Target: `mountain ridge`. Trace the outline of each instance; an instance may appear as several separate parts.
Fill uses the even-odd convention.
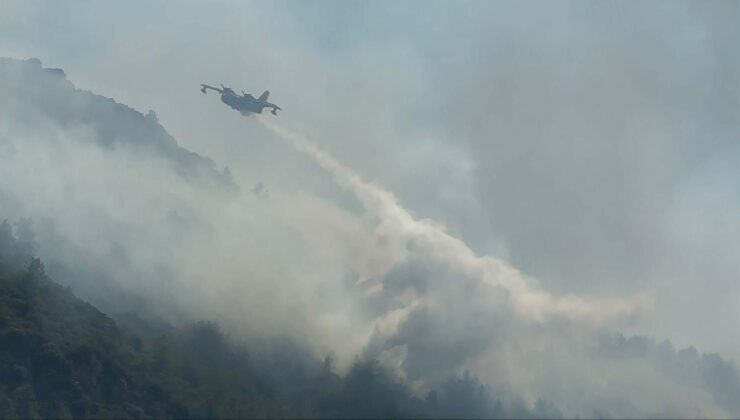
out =
[[[107,149],[127,145],[146,149],[167,159],[177,174],[192,182],[205,178],[216,187],[231,189],[237,188],[227,167],[217,170],[214,160],[180,146],[159,122],[154,111],[149,111],[146,115],[113,99],[77,87],[67,79],[65,72],[58,68],[44,68],[41,61],[36,58],[20,60],[0,56],[0,110],[20,123],[34,125],[37,112],[64,127],[80,125],[92,128],[97,144]]]

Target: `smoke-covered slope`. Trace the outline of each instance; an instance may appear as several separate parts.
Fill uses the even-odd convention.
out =
[[[41,262],[30,254],[32,243],[15,239],[10,224],[3,222],[0,226],[0,373],[0,418],[43,418],[204,417],[270,417],[293,414],[286,401],[278,401],[266,378],[255,372],[246,353],[229,343],[214,324],[200,323],[179,331],[149,324],[150,336],[142,339],[124,331],[110,318],[91,305],[79,299],[69,290],[49,280]],[[136,324],[137,317],[130,316],[130,324]]]
[[[10,224],[6,221],[0,224],[0,418],[136,418],[169,417],[183,418],[348,417],[388,418],[403,417],[525,417],[560,416],[552,406],[541,402],[533,413],[520,405],[507,412],[499,401],[494,401],[476,379],[467,375],[447,381],[439,391],[433,389],[424,400],[415,398],[405,385],[394,380],[374,361],[357,361],[345,376],[334,373],[331,359],[315,360],[290,343],[273,344],[268,354],[252,356],[243,344],[238,344],[223,334],[216,323],[201,322],[179,329],[156,323],[133,314],[121,317],[124,328],[93,306],[77,298],[72,292],[49,279],[40,260],[32,256],[33,241],[17,239]],[[26,225],[20,223],[15,230],[20,237]]]
[[[40,338],[29,353],[42,352],[41,345],[63,341],[61,383],[49,388],[43,375],[9,377],[5,390],[10,414],[31,414],[19,389],[28,389],[45,416],[57,416],[80,409],[80,415],[218,416],[287,415],[342,417],[556,417],[560,415],[639,417],[737,417],[740,388],[736,366],[721,357],[656,344],[642,337],[623,339],[613,333],[644,312],[642,299],[557,295],[502,260],[479,255],[436,223],[419,219],[380,184],[366,182],[360,174],[298,134],[272,123],[267,128],[315,161],[360,202],[354,213],[304,191],[279,191],[265,199],[237,190],[227,174],[216,171],[211,161],[180,148],[151,115],[146,116],[106,98],[75,89],[60,70],[43,69],[38,60],[0,62],[0,219],[27,220],[17,225],[15,245],[0,244],[0,263],[15,267],[4,278],[10,329],[25,328]],[[88,367],[73,357],[81,342],[94,342],[113,364],[134,394],[119,393],[107,400],[93,388],[64,394],[65,386]],[[39,255],[49,276],[111,316],[115,323],[48,281],[37,263],[27,266],[31,255]],[[36,358],[13,358],[18,343],[5,342],[11,373],[16,365],[33,372]],[[140,338],[120,332],[123,324]],[[99,371],[87,382],[102,383]],[[43,394],[44,388],[60,391],[61,395]],[[197,323],[200,319],[217,320],[219,324]],[[24,295],[29,287],[43,294]],[[78,397],[89,402],[72,406]]]
[[[23,218],[14,229],[4,222],[0,234],[0,294],[3,319],[0,361],[6,374],[0,383],[3,417],[113,416],[241,417],[250,416],[390,417],[473,417],[528,416],[533,414],[524,402],[502,403],[471,375],[452,375],[437,388],[420,394],[372,358],[355,360],[339,374],[332,357],[317,356],[303,337],[294,337],[280,324],[270,332],[279,339],[261,336],[239,345],[212,323],[193,322],[214,306],[195,299],[210,297],[199,287],[201,278],[214,286],[229,276],[248,277],[252,268],[241,262],[236,273],[230,265],[212,266],[229,251],[217,242],[230,241],[239,233],[258,234],[250,220],[242,220],[243,200],[236,209],[239,219],[227,211],[237,198],[213,193],[213,187],[233,186],[230,179],[213,170],[212,161],[181,149],[156,121],[110,99],[74,89],[61,70],[43,69],[37,60],[21,61],[2,59],[1,144],[0,217]],[[239,298],[240,307],[257,306],[254,286],[248,291],[225,290]],[[188,311],[173,326],[157,316],[184,310]],[[286,311],[273,307],[270,315],[291,317],[297,308],[292,304]],[[541,415],[558,415],[549,404],[540,403]],[[248,201],[252,212],[266,205],[264,200]],[[93,302],[111,317],[74,296],[78,294]],[[188,282],[189,264],[196,270],[196,282]],[[284,247],[280,250],[295,264],[295,256]],[[240,250],[239,259],[252,259],[248,250]],[[213,302],[224,303],[224,294],[212,295]],[[275,227],[269,227],[268,239],[280,233]],[[202,204],[213,200],[216,211]],[[47,272],[64,286],[51,282]],[[296,280],[305,283],[308,272]],[[211,310],[217,318],[225,313]]]
[[[111,148],[120,147],[134,147],[165,157],[177,173],[191,180],[208,180],[218,186],[234,186],[228,171],[219,172],[212,160],[179,146],[173,137],[159,124],[155,114],[151,111],[146,115],[113,100],[75,87],[67,78],[62,69],[43,68],[40,59],[31,59],[23,61],[0,57],[0,111],[19,125],[35,125],[41,123],[54,123],[63,128],[69,128],[83,126],[89,128],[95,141],[102,146]]]
[[[188,222],[188,201],[179,197],[176,204],[169,198],[184,190],[195,191],[202,197],[231,197],[237,189],[228,169],[219,170],[211,159],[183,148],[161,125],[152,111],[145,115],[112,99],[76,88],[61,69],[44,68],[38,59],[19,60],[0,57],[0,176],[4,179],[0,188],[0,210],[9,218],[34,218],[37,234],[44,244],[38,251],[50,273],[62,284],[75,287],[82,296],[104,306],[105,310],[131,308],[139,304],[148,293],[122,286],[136,278],[142,283],[149,281],[141,273],[132,271],[136,261],[125,260],[115,269],[110,263],[117,258],[120,263],[134,247],[153,256],[173,244],[158,242],[144,251],[141,235],[133,242],[123,238],[137,231],[151,231],[152,225],[162,232]],[[157,218],[152,224],[143,222],[147,214]],[[166,208],[152,206],[167,200]],[[96,255],[90,250],[101,250],[105,255]],[[120,217],[115,216],[116,209],[121,210]]]

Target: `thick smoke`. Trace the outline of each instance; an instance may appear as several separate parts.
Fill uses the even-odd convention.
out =
[[[614,330],[645,331],[714,351],[723,343],[732,350],[737,278],[737,197],[727,200],[737,168],[732,139],[737,138],[737,4],[653,3],[636,7],[612,4],[483,4],[462,8],[443,3],[369,4],[353,11],[329,2],[309,6],[192,4],[174,10],[166,4],[147,3],[148,12],[105,4],[45,4],[26,2],[0,11],[0,48],[23,55],[42,54],[75,76],[71,79],[143,110],[155,108],[164,126],[181,142],[230,166],[241,192],[222,185],[227,173],[174,147],[153,113],[110,112],[113,100],[64,96],[35,80],[23,96],[0,91],[0,210],[11,219],[31,217],[49,273],[108,310],[154,307],[171,322],[211,318],[241,337],[284,336],[309,347],[319,358],[332,351],[342,369],[357,355],[381,360],[422,395],[428,387],[445,382],[449,373],[471,371],[500,396],[523,397],[529,405],[542,396],[570,415],[737,417],[738,370],[717,356],[636,339],[614,339]],[[281,122],[317,140],[327,155],[301,136],[278,126],[267,127],[312,158],[307,160],[208,96],[204,103],[195,86],[213,79],[248,89],[280,86]],[[40,104],[85,104],[96,118],[59,119],[82,111]],[[270,197],[247,192],[262,184]],[[111,288],[126,290],[131,301],[125,302]],[[334,191],[332,179],[351,194]],[[313,170],[314,160],[331,175]]]
[[[357,356],[379,360],[422,397],[429,388],[443,386],[451,375],[470,370],[499,397],[531,406],[541,397],[553,402],[567,414],[611,413],[624,416],[692,414],[718,417],[736,412],[727,395],[734,392],[737,373],[722,360],[676,357],[673,366],[659,363],[661,351],[637,352],[603,339],[651,307],[646,296],[622,299],[552,295],[500,259],[479,255],[432,221],[415,219],[390,192],[364,179],[298,134],[261,118],[268,130],[312,158],[363,205],[359,215],[318,196],[269,184],[270,197],[257,196],[243,186],[254,184],[236,179],[241,188],[207,180],[221,176],[209,169],[191,171],[175,147],[159,152],[149,146],[161,128],[152,118],[101,97],[73,90],[68,84],[43,83],[49,75],[40,71],[33,82],[4,77],[0,134],[3,140],[0,150],[0,207],[10,219],[32,218],[40,253],[51,275],[111,312],[149,308],[174,324],[204,318],[218,320],[228,331],[250,341],[285,337],[310,349],[318,358],[332,352],[342,370]],[[43,109],[44,95],[67,96],[68,106]],[[136,128],[137,137],[122,136],[121,126]],[[91,110],[98,113],[93,125],[89,122]]]
[[[533,400],[543,395],[561,403],[568,413],[599,416],[614,413],[623,416],[674,416],[678,415],[715,416],[737,409],[722,399],[727,390],[740,390],[737,383],[717,391],[699,369],[686,371],[677,382],[675,372],[683,369],[671,350],[663,352],[663,359],[654,357],[661,349],[651,351],[647,344],[636,354],[623,355],[621,346],[603,340],[604,330],[636,316],[650,305],[646,295],[629,299],[589,299],[573,296],[557,297],[546,292],[500,259],[476,256],[468,246],[431,221],[414,219],[392,194],[377,185],[366,182],[357,174],[328,155],[307,139],[261,116],[258,120],[275,134],[312,158],[344,188],[352,192],[363,205],[375,235],[394,252],[388,255],[393,260],[377,261],[372,272],[359,271],[359,284],[366,290],[365,303],[372,302],[376,309],[373,334],[365,350],[366,356],[379,359],[398,369],[400,374],[423,389],[426,384],[438,384],[455,369],[473,368],[501,394],[510,388]],[[608,389],[599,390],[597,385],[605,377],[610,383]],[[569,384],[563,387],[557,378],[569,378]]]

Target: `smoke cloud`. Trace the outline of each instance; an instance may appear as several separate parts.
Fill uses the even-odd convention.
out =
[[[434,2],[369,3],[354,9],[339,3],[216,3],[205,9],[201,3],[113,5],[107,3],[11,3],[0,12],[0,51],[20,57],[37,56],[67,72],[70,80],[135,108],[78,90],[65,78],[22,80],[13,71],[0,79],[0,215],[13,220],[32,217],[42,259],[51,275],[110,312],[151,306],[170,322],[215,319],[231,334],[248,339],[288,337],[320,357],[332,352],[342,370],[357,356],[379,360],[419,394],[468,369],[497,395],[533,405],[540,397],[552,402],[567,415],[637,417],[737,417],[737,333],[737,187],[738,88],[737,5],[731,2],[697,3],[471,3],[469,8]],[[247,120],[196,89],[202,82],[221,82],[252,92],[270,87],[284,114]]]
[[[378,316],[375,322],[374,334],[366,351],[371,357],[388,358],[402,368],[402,374],[413,380],[441,380],[451,367],[460,366],[477,359],[484,365],[501,358],[506,344],[496,341],[496,335],[506,335],[507,340],[529,347],[543,339],[542,345],[560,342],[561,348],[571,348],[572,354],[559,354],[551,364],[578,363],[584,366],[589,358],[584,353],[575,361],[569,359],[590,346],[582,342],[575,345],[552,335],[552,331],[531,331],[532,324],[545,325],[572,340],[589,340],[588,336],[614,322],[634,317],[650,303],[646,297],[589,301],[576,296],[556,297],[533,286],[531,282],[503,261],[492,257],[477,257],[469,247],[430,221],[420,221],[413,218],[390,192],[366,182],[349,168],[341,164],[304,137],[258,115],[259,121],[298,150],[307,154],[332,175],[341,186],[351,191],[363,205],[376,225],[374,232],[399,253],[386,271],[375,273],[376,278],[360,272],[361,281],[374,298],[394,299],[408,287],[414,292],[391,311]],[[557,400],[568,401],[570,412],[617,412],[623,415],[640,416],[647,412],[655,416],[671,416],[689,412],[699,416],[720,415],[721,409],[715,408],[710,394],[702,392],[696,394],[684,384],[674,384],[660,376],[672,374],[661,369],[646,376],[641,370],[650,367],[630,361],[619,364],[618,371],[629,369],[633,379],[646,380],[650,388],[646,389],[632,382],[633,389],[617,397],[619,387],[610,390],[617,401],[621,398],[630,401],[631,409],[616,406],[604,396],[595,395],[585,387],[580,390],[589,397],[579,403],[560,393]],[[616,375],[602,360],[593,360],[590,374],[607,375],[617,382]],[[555,390],[537,386],[548,379],[537,375],[536,382],[516,390],[536,389],[552,398]],[[658,389],[662,390],[664,411],[649,411]],[[525,364],[553,357],[536,352],[527,356]],[[508,363],[526,370],[524,362],[509,354]],[[691,403],[685,405],[680,395],[690,395]],[[519,332],[508,331],[506,326],[518,325]],[[552,372],[553,376],[566,375],[568,371]],[[578,377],[582,383],[591,383],[590,378]],[[674,356],[669,352],[659,365]],[[517,335],[529,328],[528,337]],[[493,368],[500,374],[503,366]],[[590,329],[578,331],[584,325]]]

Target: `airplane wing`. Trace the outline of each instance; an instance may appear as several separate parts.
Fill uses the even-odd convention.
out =
[[[201,92],[205,94],[206,93],[206,89],[210,89],[216,91],[220,93],[223,93],[223,90],[209,85],[203,84],[201,84]]]
[[[269,90],[267,90],[257,99],[261,102],[266,102],[268,98],[270,93]]]

